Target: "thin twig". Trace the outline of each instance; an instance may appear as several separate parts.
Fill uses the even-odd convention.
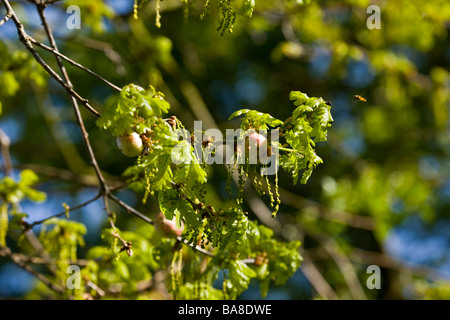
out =
[[[36,271],[24,262],[16,257],[15,256],[13,252],[9,249],[9,248],[5,247],[4,248],[0,248],[0,255],[6,257],[7,257],[14,263],[28,272],[34,276],[42,282],[49,288],[54,291],[60,294],[62,294],[65,292],[64,289],[54,284],[49,280],[42,274]]]
[[[106,84],[115,90],[119,92],[121,91],[121,88],[115,85],[96,73],[73,60],[62,54],[56,50],[44,44],[39,42],[33,38],[29,36],[28,38],[32,44],[33,44],[46,50],[51,52],[57,56],[65,60],[71,64],[72,65],[79,68],[84,71],[92,75]]]
[[[14,258],[14,259],[21,260],[23,263],[28,264],[33,264],[44,265],[49,263],[46,259],[39,257],[26,255],[24,254],[15,252],[10,254],[15,257]],[[75,264],[79,266],[87,266],[89,262],[89,260],[83,259],[79,259],[77,260],[69,260],[70,265],[71,264]]]
[[[204,249],[199,246],[189,242],[188,240],[184,239],[180,236],[177,236],[176,238],[178,242],[183,243],[191,247],[195,248],[195,250],[200,252],[210,257],[213,257],[213,254],[210,252]]]
[[[120,234],[119,233],[115,228],[114,224],[112,222],[113,231],[111,231],[111,235],[119,240],[122,244],[122,246],[119,252],[125,251],[129,257],[132,257],[133,253],[132,248],[132,242],[127,241],[121,238]]]
[[[40,0],[44,3],[43,4],[47,5],[48,4],[53,4],[62,0]]]
[[[56,218],[62,216],[67,215],[68,212],[71,212],[79,209],[84,207],[100,198],[102,195],[100,192],[97,196],[83,203],[73,207],[68,207],[66,210],[62,212],[34,222],[26,225],[29,229],[35,226],[43,223],[54,218]]]
[[[137,210],[130,206],[114,195],[110,193],[108,193],[108,197],[115,202],[125,209],[128,212],[126,213],[130,213],[138,217],[146,222],[150,224],[153,224],[153,221],[149,218]]]
[[[115,223],[114,220],[114,216],[109,207],[108,198],[107,194],[103,195],[104,204],[104,208],[107,213],[108,217],[111,227],[111,228],[116,229]]]
[[[19,39],[24,45],[28,51],[32,54],[36,61],[43,67],[45,71],[53,77],[70,95],[79,101],[96,117],[100,117],[100,113],[97,111],[90,105],[88,100],[82,97],[69,85],[47,64],[37,52],[34,48],[25,30],[23,25],[18,18],[12,8],[8,0],[2,0],[2,1],[16,26],[17,32],[18,30]]]
[[[105,296],[105,291],[103,290],[91,281],[89,281],[91,280],[87,281],[86,285],[92,289],[101,297]]]
[[[11,13],[9,12],[5,15],[4,19],[0,20],[0,27],[11,18]]]
[[[70,95],[72,105],[76,116],[77,122],[79,126],[82,133],[82,137],[86,148],[88,152],[89,160],[95,171],[100,184],[100,192],[104,193],[104,194],[108,192],[108,187],[99,167],[91,145],[84,124],[77,101],[73,95]],[[54,51],[58,52],[58,48],[55,41],[53,34],[48,24],[44,13],[45,5],[40,5],[36,5],[43,26],[47,35],[49,41]],[[69,77],[60,57],[55,55],[58,65],[63,75],[65,85],[66,85],[72,90],[72,85]]]

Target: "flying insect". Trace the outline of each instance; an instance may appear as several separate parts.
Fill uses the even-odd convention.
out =
[[[366,102],[367,100],[363,97],[359,95],[354,95],[353,98],[357,100],[362,102]]]

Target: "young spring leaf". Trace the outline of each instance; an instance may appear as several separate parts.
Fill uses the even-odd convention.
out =
[[[245,109],[241,109],[231,114],[228,120],[232,119],[239,116],[244,115],[243,119],[241,121],[241,130],[256,129],[267,129],[267,126],[274,127],[281,125],[284,122],[275,118],[269,114],[260,112],[255,110]]]
[[[322,159],[316,155],[314,148],[316,142],[326,141],[327,137],[327,130],[333,120],[330,110],[330,105],[325,102],[322,98],[309,97],[305,94],[299,91],[292,91],[289,98],[294,101],[294,105],[298,107],[293,111],[292,115],[283,125],[285,132],[285,138],[288,145],[292,149],[292,153],[288,155],[283,155],[280,160],[280,164],[284,169],[292,174],[293,178],[294,184],[298,183],[299,172],[304,170],[300,182],[305,184],[311,175],[313,170],[318,164],[322,163]]]

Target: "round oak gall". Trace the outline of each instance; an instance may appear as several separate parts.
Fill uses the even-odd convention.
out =
[[[116,140],[117,144],[119,148],[123,154],[129,157],[134,157],[139,155],[143,150],[143,143],[138,133],[134,132],[132,134],[126,135],[118,136]]]

